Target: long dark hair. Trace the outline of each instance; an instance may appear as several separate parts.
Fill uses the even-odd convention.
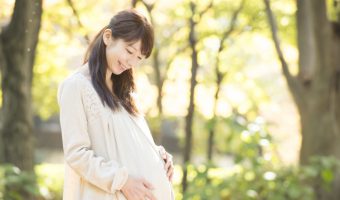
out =
[[[106,47],[103,40],[103,34],[105,29],[111,29],[112,33],[113,39],[122,39],[126,42],[133,42],[141,40],[141,53],[147,58],[151,55],[154,42],[154,33],[151,25],[144,16],[132,9],[121,11],[111,18],[109,25],[106,26],[98,33],[90,44],[85,55],[84,64],[88,62],[92,83],[103,104],[109,106],[114,112],[118,109],[119,102],[131,115],[137,115],[138,110],[131,94],[135,89],[135,85],[133,75],[133,68],[125,71],[119,75],[112,74],[111,79],[113,83],[113,95],[105,84],[106,70],[108,66],[106,56]]]

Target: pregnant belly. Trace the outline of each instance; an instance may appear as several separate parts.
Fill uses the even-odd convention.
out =
[[[160,200],[171,200],[172,186],[168,179],[166,175],[166,172],[164,168],[164,164],[162,160],[159,159],[159,160],[155,162],[153,166],[151,164],[153,163],[149,163],[149,169],[147,170],[143,170],[143,176],[144,176],[146,180],[150,181],[153,186],[154,186],[154,190],[152,191],[156,198]]]
[[[151,183],[155,189],[151,191],[155,196],[157,199],[164,200],[171,200],[172,186],[168,179],[166,175],[166,172],[164,168],[164,162],[158,155],[156,158],[150,159],[145,158],[144,162],[145,161],[148,161],[143,163],[143,167],[141,171],[141,176]]]
[[[164,161],[157,155],[151,151],[145,151],[146,149],[144,148],[143,156],[134,156],[129,159],[125,159],[128,157],[123,157],[125,158],[123,162],[128,169],[129,170],[129,174],[135,177],[143,178],[153,185],[154,189],[152,191],[153,195],[159,200],[171,200],[172,194],[172,186],[167,177],[166,172],[164,168]],[[135,159],[130,159],[133,158]]]
[[[113,128],[117,126],[119,128],[113,129],[115,134],[116,148],[113,152],[117,155],[113,156],[118,160],[120,164],[128,169],[130,176],[144,178],[152,184],[154,188],[153,193],[158,200],[171,200],[172,192],[172,186],[167,177],[164,167],[164,162],[161,158],[157,149],[152,141],[152,137],[148,130],[147,125],[138,121],[132,121],[129,123],[130,118],[124,119],[120,124],[118,122],[127,116],[121,116],[116,118],[111,122],[118,123],[112,126]]]

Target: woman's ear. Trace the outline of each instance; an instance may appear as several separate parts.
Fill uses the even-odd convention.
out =
[[[103,35],[103,39],[104,43],[106,46],[110,44],[112,41],[112,33],[111,29],[105,29]]]

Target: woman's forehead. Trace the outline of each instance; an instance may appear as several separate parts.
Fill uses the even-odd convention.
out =
[[[141,51],[141,40],[136,40],[138,41],[126,42],[128,46],[132,47],[133,48],[138,51]]]

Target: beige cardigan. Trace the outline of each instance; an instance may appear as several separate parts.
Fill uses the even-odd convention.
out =
[[[135,117],[131,115],[121,106],[120,111],[113,112],[101,103],[100,99],[92,85],[90,78],[88,67],[84,65],[76,72],[64,80],[60,85],[58,91],[58,102],[60,109],[60,120],[65,161],[65,172],[63,198],[65,200],[124,200],[126,199],[120,190],[127,180],[128,176],[142,177],[149,181],[156,188],[152,191],[158,200],[174,200],[173,188],[167,177],[164,168],[164,162],[161,158],[158,148],[155,144],[151,134],[143,116]]]

